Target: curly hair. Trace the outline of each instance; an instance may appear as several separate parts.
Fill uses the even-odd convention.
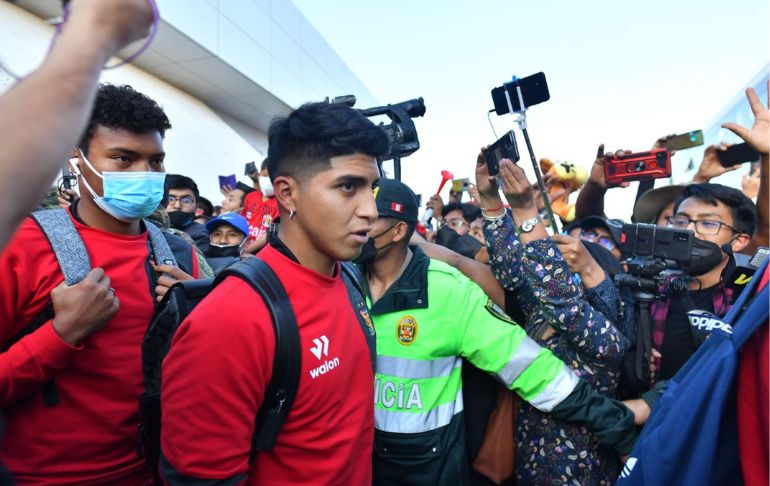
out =
[[[153,100],[145,95],[136,91],[129,85],[118,86],[109,84],[101,84],[98,90],[88,125],[80,141],[79,147],[86,155],[89,144],[98,126],[114,129],[123,129],[136,134],[157,131],[163,138],[167,129],[172,128],[169,120],[162,108]]]

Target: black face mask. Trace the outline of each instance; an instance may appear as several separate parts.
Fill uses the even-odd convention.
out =
[[[396,223],[378,235],[369,238],[362,248],[360,255],[351,261],[354,263],[360,265],[367,266],[375,261],[379,251],[381,251],[390,246],[393,242],[387,244],[381,248],[378,249],[375,244],[375,240],[389,231],[394,228],[397,223]]]
[[[693,245],[690,259],[682,265],[682,270],[691,276],[697,277],[705,274],[713,269],[723,261],[723,251],[719,246],[711,242],[693,237]]]
[[[448,226],[442,226],[436,233],[435,243],[441,246],[448,248],[452,248],[455,242],[459,237],[458,233],[452,229]]]
[[[183,230],[190,225],[193,221],[194,217],[194,213],[187,213],[180,210],[168,212],[171,227],[176,229]]]
[[[207,256],[212,258],[229,257],[236,257],[236,258],[240,256],[241,245],[216,245],[211,243],[207,252]]]

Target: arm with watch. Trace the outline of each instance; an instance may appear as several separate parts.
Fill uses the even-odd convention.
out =
[[[538,214],[531,185],[527,180],[523,170],[511,162],[504,159],[500,165],[500,179],[503,184],[503,191],[511,207],[512,217],[508,215],[503,207],[496,185],[486,173],[486,165],[477,166],[477,176],[481,193],[484,221],[484,228],[493,271],[503,287],[513,291],[529,321],[533,318],[543,319],[564,338],[579,345],[579,352],[588,359],[617,362],[621,360],[626,348],[626,339],[608,319],[586,302],[582,288],[573,281],[571,272],[554,241],[550,239]]]

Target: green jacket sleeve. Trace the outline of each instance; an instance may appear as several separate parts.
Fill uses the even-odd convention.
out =
[[[582,424],[602,442],[613,447],[619,454],[627,455],[632,449],[637,437],[633,412],[620,402],[601,395],[594,391],[587,382],[581,380],[569,396],[551,410],[553,416],[566,422]]]
[[[527,336],[523,328],[506,318],[502,312],[490,302],[482,290],[468,279],[456,274],[455,291],[450,301],[453,308],[445,310],[457,318],[460,331],[458,345],[459,353],[477,367],[494,375],[507,387],[541,411],[549,412],[572,392],[579,380],[571,370],[548,350],[539,346],[536,342]]]

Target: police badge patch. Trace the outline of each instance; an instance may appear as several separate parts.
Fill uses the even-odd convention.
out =
[[[373,323],[371,319],[368,311],[366,307],[365,307],[359,310],[359,312],[362,317],[364,320],[369,330],[370,334],[370,335],[374,336],[375,334],[375,329]]]
[[[399,343],[405,346],[411,345],[416,339],[418,328],[417,321],[411,316],[406,316],[401,319],[398,322],[396,330],[396,337]]]
[[[486,310],[491,314],[497,318],[506,322],[510,324],[518,324],[510,318],[500,307],[490,300],[488,300],[485,306]]]

